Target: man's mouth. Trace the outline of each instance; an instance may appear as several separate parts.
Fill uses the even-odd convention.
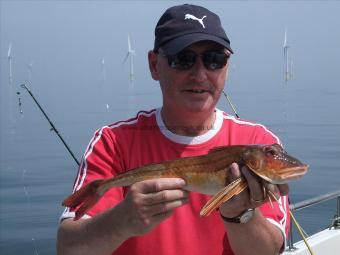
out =
[[[188,91],[186,92],[201,94],[209,91],[201,89],[189,89],[185,91]]]

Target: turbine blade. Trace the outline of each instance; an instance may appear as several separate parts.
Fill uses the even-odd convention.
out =
[[[283,47],[287,47],[287,30],[285,27],[284,41]]]
[[[10,58],[11,58],[11,53],[12,43],[9,44],[9,45],[7,57]]]
[[[130,36],[128,34],[128,50],[130,53],[131,49]]]
[[[130,52],[128,52],[125,57],[123,61],[124,64],[127,60],[130,54]]]

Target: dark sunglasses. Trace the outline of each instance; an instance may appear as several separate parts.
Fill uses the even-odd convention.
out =
[[[160,54],[168,59],[168,63],[170,67],[179,70],[187,70],[191,68],[195,64],[197,56],[201,57],[201,59],[205,67],[209,70],[215,70],[223,68],[227,64],[230,54],[228,54],[223,51],[208,51],[201,53],[203,54],[198,54],[192,51],[188,50],[184,50],[174,55],[166,55],[160,52]]]

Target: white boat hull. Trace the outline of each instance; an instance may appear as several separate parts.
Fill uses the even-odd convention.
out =
[[[315,255],[331,255],[340,254],[339,248],[340,246],[340,229],[326,229],[315,234],[307,238],[307,240],[313,251]],[[308,249],[303,241],[300,241],[294,244],[295,250],[291,251],[286,250],[283,254],[286,255],[311,255]]]

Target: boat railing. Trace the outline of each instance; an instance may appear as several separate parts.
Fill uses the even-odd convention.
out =
[[[340,190],[336,190],[336,191],[331,192],[315,197],[298,202],[290,205],[290,210],[293,212],[298,211],[317,204],[325,202],[332,199],[337,199],[337,211],[332,223],[330,227],[339,228],[340,228]],[[291,221],[290,228],[290,236],[288,242],[288,250],[295,250],[293,239],[292,223]]]

